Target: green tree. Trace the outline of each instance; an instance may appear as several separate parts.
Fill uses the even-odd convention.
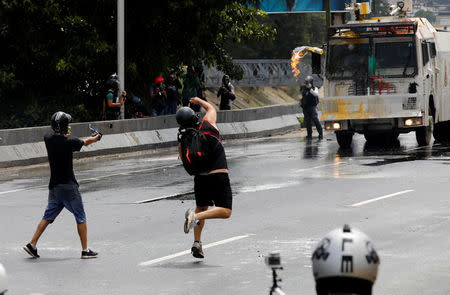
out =
[[[0,128],[7,128],[47,124],[51,113],[61,109],[72,113],[75,120],[85,121],[98,119],[103,98],[106,90],[104,84],[107,77],[116,70],[116,0],[99,0],[95,1],[81,0],[0,0],[0,40],[2,47],[0,58],[0,103],[3,107],[0,111]],[[273,37],[275,31],[269,26],[261,23],[265,16],[263,12],[247,6],[248,1],[203,0],[161,1],[157,4],[152,1],[126,1],[126,88],[145,98],[155,76],[171,68],[178,69],[184,65],[201,63],[214,64],[237,79],[241,73],[231,64],[231,57],[223,46],[230,41],[236,43],[251,39],[259,40]]]
[[[266,18],[265,22],[267,25],[276,29],[277,33],[273,40],[261,41],[257,42],[253,41],[244,42],[238,45],[230,42],[227,46],[233,57],[239,59],[289,59],[294,48],[302,45],[317,46],[321,46],[326,40],[326,36],[325,13],[299,13],[297,14],[273,14]]]
[[[436,20],[436,15],[431,11],[422,10],[418,10],[415,14],[414,16],[416,17],[425,18],[431,23],[434,23]]]

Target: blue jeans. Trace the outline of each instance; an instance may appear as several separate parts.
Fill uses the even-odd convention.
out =
[[[75,217],[76,221],[78,224],[86,222],[86,217],[82,200],[81,195],[78,188],[78,185],[72,182],[73,183],[55,185],[52,189],[49,190],[48,200],[48,204],[42,219],[48,221],[53,222],[62,210],[64,208],[71,212]]]
[[[319,122],[317,111],[315,106],[313,107],[308,107],[303,109],[304,119],[307,131],[307,135],[310,136],[312,135],[312,123],[314,123],[317,130],[320,136],[322,133],[322,127],[320,121]]]
[[[165,109],[159,110],[158,110],[154,108],[152,108],[151,111],[151,116],[154,117],[158,116],[165,115]]]
[[[176,114],[177,108],[177,106],[178,102],[176,101],[169,101],[167,102],[166,103],[166,109],[165,114]]]

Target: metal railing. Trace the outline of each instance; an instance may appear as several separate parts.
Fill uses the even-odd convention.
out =
[[[269,86],[298,86],[300,82],[298,81],[303,81],[306,76],[311,74],[311,63],[305,57],[305,61],[301,62],[298,66],[300,73],[299,77],[294,77],[289,59],[276,59],[270,60],[266,59],[252,60],[234,60],[235,64],[242,68],[244,75],[242,80],[232,82],[234,86],[246,87]],[[223,73],[214,68],[205,67],[204,70],[206,87],[219,87],[221,84]]]

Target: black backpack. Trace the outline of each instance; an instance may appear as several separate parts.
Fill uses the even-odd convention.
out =
[[[181,157],[185,170],[191,175],[196,175],[202,173],[209,172],[212,163],[211,159],[211,145],[207,138],[205,134],[199,130],[195,128],[180,128],[178,134],[178,141],[181,146]]]

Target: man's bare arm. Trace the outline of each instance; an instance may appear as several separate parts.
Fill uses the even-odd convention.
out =
[[[87,146],[97,141],[98,141],[100,136],[98,135],[84,139],[84,145]]]
[[[217,120],[217,113],[215,107],[206,101],[203,100],[197,97],[195,97],[190,99],[190,103],[194,104],[198,104],[206,110],[206,113],[203,119],[214,125],[216,125],[215,124]]]

